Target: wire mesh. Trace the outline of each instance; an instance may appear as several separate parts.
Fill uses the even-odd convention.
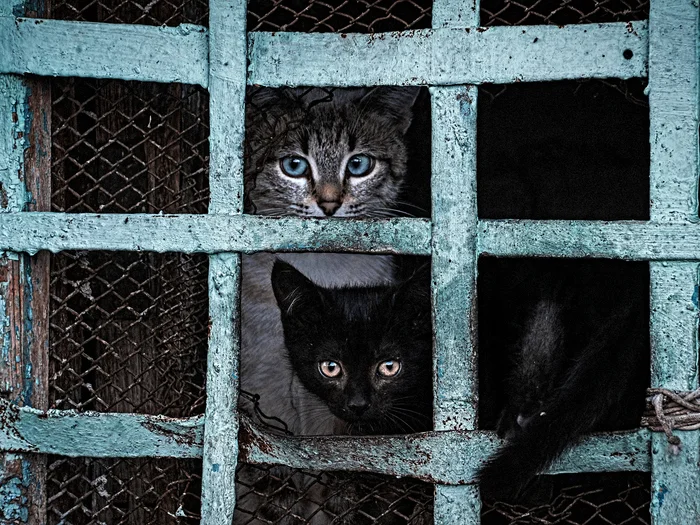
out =
[[[199,523],[201,480],[201,460],[151,459],[147,458],[126,460],[122,459],[66,458],[52,456],[48,458],[47,489],[48,524],[56,525],[174,525]]]
[[[573,525],[602,524],[616,525],[633,524],[647,525],[651,523],[649,511],[650,497],[650,479],[648,474],[634,473],[609,473],[604,475],[596,474],[584,474],[541,477],[530,489],[524,501],[517,503],[487,501],[483,502],[481,516],[483,525],[548,524],[569,524]]]
[[[243,525],[267,523],[286,523],[303,524],[308,523],[361,524],[402,524],[425,525],[432,524],[433,496],[433,485],[409,479],[397,480],[386,476],[346,473],[322,473],[276,466],[243,464],[237,471],[237,501],[235,525]]]
[[[51,402],[54,407],[187,416],[203,412],[207,318],[207,258],[199,255],[66,252],[53,257],[51,289]],[[208,99],[205,91],[193,86],[67,79],[53,81],[53,141],[52,206],[54,211],[109,213],[206,213],[208,202]],[[50,458],[47,483],[50,524],[162,524],[198,522],[201,462],[189,460],[118,460]],[[310,472],[279,467],[241,465],[238,474],[237,523],[406,523],[432,523],[432,486],[420,482],[367,475]],[[250,0],[247,7],[249,31],[376,32],[426,28],[431,26],[431,0]],[[573,483],[550,488],[548,497],[528,506],[486,501],[482,515],[485,523],[649,523],[647,507],[649,501],[648,476],[609,489],[613,475],[604,475],[592,484]],[[564,24],[641,20],[648,17],[648,0],[481,0],[481,25]],[[181,23],[208,24],[207,0],[154,0],[144,4],[131,0],[59,0],[52,2],[51,16],[57,19],[174,26]],[[639,90],[629,90],[627,84],[612,82],[608,84],[634,98]],[[494,87],[489,94],[500,97],[503,87]]]
[[[61,409],[148,413],[182,417],[204,412],[208,309],[207,279],[208,259],[203,254],[86,252],[70,251],[51,256],[49,390],[51,406]],[[52,81],[52,211],[80,213],[206,213],[208,202],[208,97],[205,90],[192,86],[72,79]],[[47,475],[47,492],[50,523],[73,524],[197,523],[201,461],[64,459],[52,459]]]
[[[429,28],[431,24],[432,0],[248,0],[248,30],[253,31],[349,32],[382,32]],[[649,0],[481,0],[481,26],[598,23],[642,20],[648,18]],[[58,19],[118,23],[131,23],[174,26],[183,23],[192,23],[206,26],[208,22],[208,6],[206,0],[173,1],[155,0],[144,4],[131,0],[59,0],[53,3],[51,16]]]

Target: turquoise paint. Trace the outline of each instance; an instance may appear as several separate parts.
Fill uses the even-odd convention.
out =
[[[4,519],[7,520],[26,522],[28,518],[28,510],[26,506],[26,496],[24,496],[24,485],[21,479],[13,476],[12,478],[3,480],[3,482],[0,486],[0,510]]]
[[[495,27],[481,32],[450,28],[372,35],[357,35],[281,33],[252,33],[248,36],[250,69],[247,79],[248,84],[281,85],[359,85],[398,84],[445,85],[554,80],[570,78],[646,77],[647,45],[647,27],[645,22],[635,22],[629,25],[623,23],[568,26]],[[0,72],[167,82],[180,82],[208,86],[208,36],[205,27],[183,25],[175,28],[30,19],[7,17],[0,19]],[[233,47],[223,42],[212,49],[214,54],[229,58],[227,67],[240,62],[244,46]],[[366,68],[345,69],[341,65],[358,61],[366,63]],[[624,59],[621,52],[629,48],[635,53],[631,60]],[[230,79],[237,75],[222,74]]]
[[[693,294],[691,299],[696,309],[700,306],[698,302],[700,290],[700,287],[696,284],[694,288]]]
[[[204,434],[201,513],[201,520],[204,525],[230,525],[233,519],[236,498],[235,489],[235,474],[238,458],[238,372],[240,341],[240,254],[223,253],[209,257],[209,310],[210,314],[209,349],[207,357],[207,398]],[[209,179],[210,193],[209,218],[221,213],[243,220],[243,153],[245,118],[246,66],[246,0],[210,0],[209,29],[210,158]]]
[[[84,22],[23,18],[0,15],[0,73],[33,74],[47,76],[70,76],[164,82],[180,82],[208,86],[208,49],[207,30],[200,26],[185,24],[175,27],[122,24],[101,24]]]
[[[656,492],[656,498],[658,507],[661,508],[663,504],[665,497],[666,493],[668,492],[668,488],[666,486],[662,484],[658,489]]]
[[[431,224],[425,219],[382,219],[372,220],[326,219],[276,218],[218,213],[209,215],[71,214],[40,212],[15,213],[0,214],[0,250],[9,249],[31,253],[44,249],[54,252],[70,249],[153,251],[162,252],[175,251],[211,253],[234,251],[247,253],[255,251],[304,251],[308,250],[430,254]],[[105,236],[103,231],[109,231],[111,235]]]
[[[648,46],[646,21],[627,23],[573,25],[559,27],[550,25],[505,27],[499,26],[476,30],[460,28],[429,29],[380,34],[299,33],[284,32],[268,33],[250,33],[248,83],[267,85],[321,85],[338,86],[375,85],[447,85],[526,82],[580,78],[626,78],[646,76]],[[633,57],[628,61],[622,54],[627,48],[633,51]],[[363,67],[347,68],[352,63],[361,63]]]

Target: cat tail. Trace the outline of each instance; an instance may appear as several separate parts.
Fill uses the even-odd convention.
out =
[[[517,432],[482,466],[477,475],[482,495],[490,499],[513,500],[519,496],[538,473],[544,470],[585,433],[593,429],[609,408],[609,385],[614,384],[614,367],[605,362],[602,348],[589,348],[572,367],[563,385],[557,391],[556,397],[545,404],[540,414],[535,414],[525,427]]]

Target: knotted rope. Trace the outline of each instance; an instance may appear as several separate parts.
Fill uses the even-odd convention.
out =
[[[700,429],[700,389],[686,392],[674,391],[662,388],[649,388],[647,392],[647,408],[642,419],[641,426],[648,428],[653,431],[663,431],[666,435],[672,452],[677,454],[680,449],[681,441],[679,437],[673,434],[673,429],[684,430],[693,430]]]

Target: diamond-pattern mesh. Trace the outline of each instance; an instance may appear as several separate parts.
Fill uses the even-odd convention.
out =
[[[201,414],[204,410],[208,311],[207,277],[209,260],[203,254],[84,252],[66,251],[51,257],[49,401],[54,408],[158,414],[179,417]],[[192,86],[77,79],[61,79],[52,81],[52,210],[61,212],[130,213],[206,213],[208,204],[208,96],[205,90]],[[46,477],[50,524],[161,524],[198,522],[200,461],[63,459],[52,460]]]
[[[205,256],[181,254],[65,252],[52,258],[51,292],[50,400],[55,408],[164,414],[180,417],[203,412],[207,322],[207,260]],[[208,98],[205,90],[192,86],[97,80],[65,79],[53,81],[52,207],[53,211],[108,213],[206,213],[208,202]],[[198,524],[201,460],[50,458],[47,483],[49,524]],[[424,524],[432,523],[432,485],[368,475],[318,473],[274,467],[242,465],[238,474],[239,497],[236,523],[305,523],[309,514],[338,523],[399,523]],[[248,0],[249,31],[374,32],[427,28],[431,25],[432,0]],[[548,495],[525,506],[486,501],[482,515],[484,523],[648,523],[649,476],[620,479],[618,475],[603,475],[591,482],[552,487]],[[481,0],[481,25],[596,23],[647,19],[649,0]],[[57,19],[173,26],[183,23],[208,24],[207,0],[55,0],[50,15]]]
[[[398,480],[389,477],[369,474],[337,473],[322,473],[284,467],[243,464],[237,472],[237,501],[235,525],[243,525],[267,523],[330,523],[363,525],[372,523],[424,525],[433,524],[433,488],[430,484],[406,478]]]
[[[53,456],[48,458],[48,524],[53,525],[192,525],[199,523],[201,480],[201,460],[152,459],[148,458],[130,459],[62,458]]]
[[[613,525],[649,525],[651,521],[649,510],[650,498],[650,474],[632,473],[609,473],[604,475],[596,474],[581,474],[540,478],[527,495],[526,501],[518,504],[488,501],[482,503],[482,525],[549,524],[594,525],[602,524]]]
[[[357,32],[382,32],[427,28],[431,26],[432,0],[248,0],[248,31]],[[482,0],[480,8],[481,26],[596,23],[642,20],[648,18],[649,0]],[[206,0],[141,0],[58,0],[53,3],[51,16],[56,19],[174,26],[183,23],[208,25],[208,8]]]

